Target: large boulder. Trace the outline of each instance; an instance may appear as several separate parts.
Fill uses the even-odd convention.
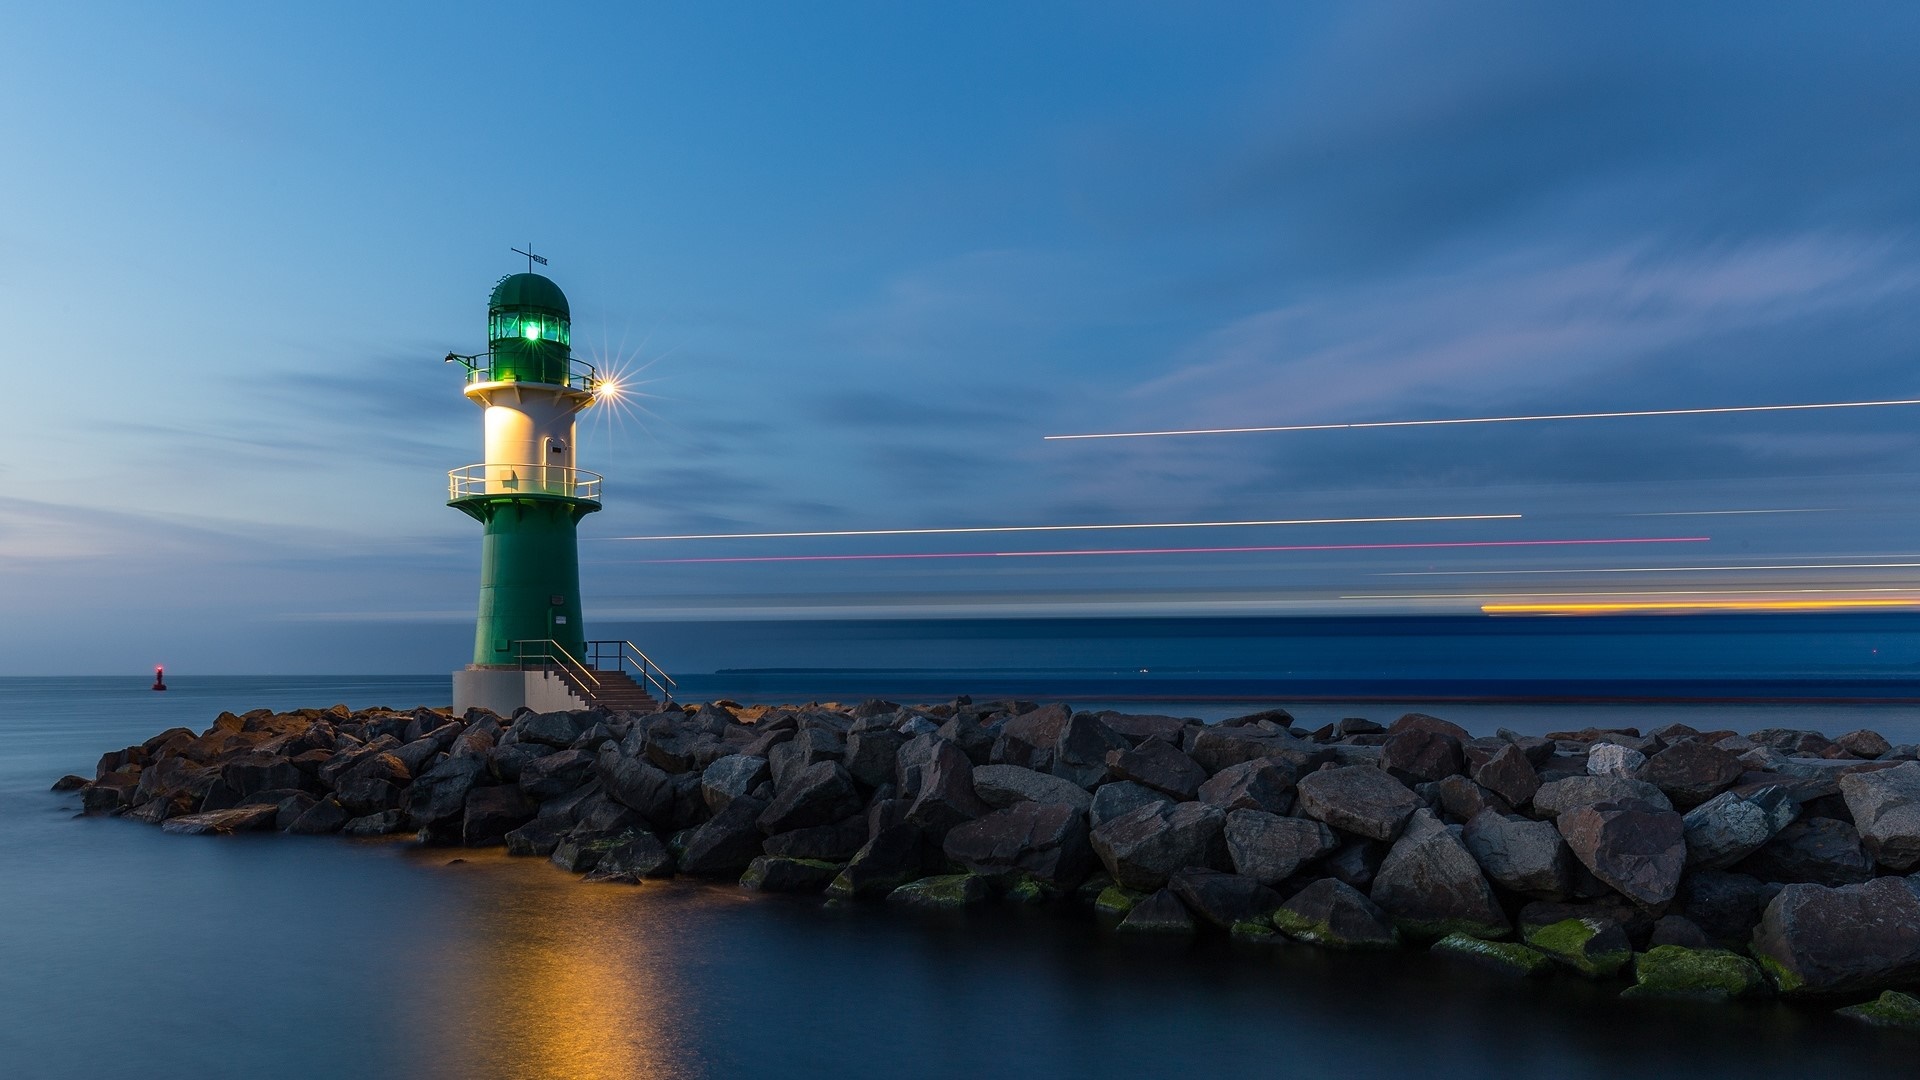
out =
[[[687,840],[685,850],[679,861],[680,870],[689,875],[703,877],[737,878],[762,851],[763,835],[758,823],[767,806],[751,796],[734,799],[723,811],[696,828]]]
[[[1191,800],[1196,797],[1200,787],[1208,778],[1206,771],[1178,748],[1160,738],[1151,738],[1130,749],[1110,751],[1106,757],[1107,773],[1113,778],[1136,782],[1180,800]]]
[[[1687,848],[1687,864],[1690,868],[1725,869],[1757,851],[1789,825],[1799,813],[1799,806],[1784,786],[1766,785],[1749,791],[1725,791],[1688,810],[1683,819],[1684,837]]]
[[[1090,714],[1077,714],[1067,719],[1061,727],[1053,751],[1050,772],[1087,789],[1095,788],[1107,777],[1107,758],[1110,751],[1130,749],[1131,745],[1127,740]]]
[[[783,788],[758,820],[763,833],[773,834],[834,823],[860,811],[863,805],[852,778],[838,761],[822,760],[806,768]]]
[[[433,828],[456,820],[461,816],[468,793],[485,774],[485,763],[476,756],[448,757],[422,774],[408,788],[402,807],[407,811],[410,827],[416,830]]]
[[[953,827],[944,840],[944,852],[949,859],[972,872],[1005,884],[1025,874],[1058,891],[1068,890],[1084,879],[1094,859],[1084,814],[1069,805],[1022,802]]]
[[[717,813],[735,798],[751,794],[762,784],[770,782],[771,776],[767,759],[755,756],[733,754],[716,759],[702,771],[700,786],[702,799],[711,811]],[[891,776],[892,759],[890,754],[887,761],[888,776]]]
[[[1171,804],[1175,801],[1162,793],[1130,781],[1114,781],[1101,785],[1093,794],[1089,809],[1090,827],[1096,828],[1113,819],[1150,804]]]
[[[1422,808],[1412,814],[1375,875],[1370,892],[1371,900],[1392,917],[1402,932],[1416,938],[1433,939],[1458,931],[1482,938],[1497,938],[1510,934],[1511,927],[1479,865],[1458,838],[1429,810]]]
[[[1071,714],[1070,706],[1057,703],[1035,708],[1014,716],[1003,723],[989,756],[990,763],[1015,765],[1036,770],[1047,770],[1051,765],[1054,748]]]
[[[658,827],[670,827],[676,818],[676,806],[679,788],[672,775],[650,762],[616,753],[603,752],[598,759],[597,773],[607,794],[615,800],[627,806]]]
[[[883,895],[922,876],[927,859],[925,839],[920,829],[910,824],[900,823],[885,826],[875,831],[871,839],[861,848],[828,886],[828,895],[838,900]]]
[[[1625,998],[1679,998],[1697,1000],[1725,1000],[1768,996],[1772,990],[1754,961],[1727,950],[1689,948],[1674,944],[1653,946],[1635,960],[1635,985],[1622,992]]]
[[[1909,761],[1892,767],[1848,774],[1839,777],[1839,787],[1868,854],[1883,866],[1902,874],[1920,864],[1920,762]]]
[[[1091,833],[1092,847],[1116,882],[1124,887],[1152,891],[1163,887],[1174,872],[1188,866],[1215,867],[1224,862],[1224,845],[1221,838],[1227,816],[1218,808],[1195,802],[1150,804],[1102,824]]]
[[[1652,756],[1640,773],[1639,778],[1660,788],[1676,807],[1691,807],[1706,802],[1738,781],[1745,768],[1735,755],[1697,740],[1677,743]]]
[[[1190,741],[1183,749],[1210,774],[1215,774],[1231,766],[1263,758],[1287,770],[1292,777],[1297,778],[1329,759],[1331,751],[1308,740],[1295,738],[1283,730],[1269,730],[1256,726],[1234,727],[1211,725],[1192,729]]]
[[[1534,899],[1561,900],[1570,895],[1573,885],[1572,854],[1553,823],[1508,817],[1488,808],[1468,821],[1461,840],[1489,879],[1504,888]]]
[[[230,759],[221,768],[221,779],[233,792],[243,797],[265,790],[286,789],[304,789],[310,785],[306,773],[287,758],[271,753],[251,752]]]
[[[1382,746],[1380,766],[1397,779],[1411,785],[1438,780],[1465,772],[1466,763],[1460,739],[1441,731],[1416,726],[1407,728],[1390,735]]]
[[[823,891],[837,875],[840,869],[839,865],[827,861],[763,855],[753,860],[740,879],[741,887],[756,891],[791,893],[818,893]]]
[[[1567,918],[1547,923],[1522,923],[1522,937],[1527,944],[1589,977],[1604,978],[1614,974],[1632,959],[1632,945],[1621,922],[1597,914]]]
[[[1094,797],[1072,781],[1018,765],[991,764],[972,768],[972,779],[975,792],[984,803],[998,810],[1023,802],[1063,804],[1084,812],[1091,807]]]
[[[1191,935],[1195,929],[1194,920],[1186,905],[1167,888],[1162,888],[1134,903],[1115,929],[1119,932],[1130,934],[1173,935]]]
[[[1871,992],[1902,985],[1920,977],[1920,892],[1900,878],[1885,877],[1861,884],[1836,887],[1807,884],[1788,884],[1767,908],[1753,938],[1753,953],[1783,993],[1797,996]]]
[[[172,817],[162,822],[161,827],[164,832],[190,835],[205,834],[229,834],[237,832],[272,830],[277,814],[277,807],[270,805],[254,805]]]
[[[528,763],[521,771],[518,784],[530,796],[539,801],[551,799],[576,789],[587,781],[596,763],[595,755],[585,750],[565,749]]]
[[[870,830],[865,814],[856,814],[838,822],[794,830],[769,836],[762,847],[766,854],[777,857],[844,864],[869,840]]]
[[[1650,907],[1668,903],[1676,893],[1687,859],[1683,820],[1677,812],[1632,800],[1577,806],[1560,814],[1555,823],[1573,853],[1600,881],[1638,903]]]
[[[1230,812],[1243,809],[1257,810],[1277,815],[1286,815],[1294,804],[1295,773],[1284,765],[1269,759],[1256,759],[1223,768],[1200,785],[1197,794],[1198,800]]]
[[[1522,746],[1505,741],[1500,748],[1472,771],[1472,778],[1475,783],[1492,792],[1512,806],[1520,807],[1530,803],[1541,782],[1537,771]]]
[[[1630,799],[1646,803],[1661,809],[1672,809],[1671,801],[1660,789],[1643,781],[1618,777],[1571,776],[1543,784],[1536,792],[1533,799],[1534,810],[1543,817],[1554,817],[1575,807]]]
[[[1328,878],[1312,882],[1271,912],[1271,920],[1282,933],[1299,940],[1326,947],[1352,949],[1392,948],[1399,946],[1399,933],[1389,916],[1360,891],[1339,880]]]
[[[1586,769],[1590,776],[1605,778],[1637,778],[1647,760],[1644,754],[1637,750],[1614,743],[1600,743],[1592,747],[1588,753]]]
[[[943,739],[933,744],[920,778],[920,788],[906,815],[908,821],[924,830],[933,841],[940,842],[948,831],[963,822],[983,816],[992,810],[975,792],[972,780],[973,766],[962,750],[951,742]]]
[[[1746,945],[1766,908],[1784,887],[1780,884],[1765,882],[1745,874],[1705,869],[1688,872],[1676,897],[1676,905],[1683,916],[1702,930],[1711,940],[1724,945]]]
[[[1224,831],[1229,856],[1236,873],[1265,885],[1273,885],[1293,876],[1304,868],[1338,849],[1340,842],[1333,830],[1321,822],[1304,819],[1282,817],[1261,810],[1237,809],[1227,814]]]
[[[501,842],[506,833],[533,819],[540,805],[516,786],[496,786],[471,789],[465,802],[460,841],[469,846],[483,846]]]
[[[896,756],[908,738],[903,732],[891,727],[856,729],[848,734],[845,750],[844,764],[854,779],[870,788],[878,788],[894,781]]]
[[[1864,848],[1858,833],[1851,823],[1834,818],[1814,817],[1794,822],[1781,830],[1778,835],[1753,854],[1735,865],[1738,871],[1764,881],[1783,883],[1808,883],[1835,886],[1865,882],[1874,876],[1873,861]]]
[[[635,829],[629,838],[604,852],[585,880],[589,882],[612,882],[634,884],[645,878],[671,877],[674,871],[674,860],[664,844],[650,832],[643,829]]]
[[[1297,786],[1300,808],[1307,815],[1340,830],[1377,840],[1390,841],[1396,837],[1410,816],[1425,805],[1421,799],[1402,783],[1378,768],[1356,765],[1317,771],[1302,777]]]
[[[567,749],[595,722],[596,714],[589,710],[545,713],[524,713],[512,724],[511,731],[517,742],[538,744],[555,749]]]
[[[1263,884],[1251,878],[1202,867],[1186,867],[1171,874],[1168,887],[1190,910],[1221,930],[1233,930],[1236,924],[1249,921],[1264,922],[1280,902],[1280,896]]]

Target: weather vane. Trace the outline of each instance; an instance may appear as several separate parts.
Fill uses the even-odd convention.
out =
[[[533,249],[533,244],[530,242],[526,251],[516,248],[510,249],[516,254],[524,255],[529,261],[529,273],[533,272],[533,266],[536,262],[543,266],[548,265],[548,261],[545,257],[534,254]]]

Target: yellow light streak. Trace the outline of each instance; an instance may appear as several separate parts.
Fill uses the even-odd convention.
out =
[[[1899,599],[1857,598],[1821,600],[1674,601],[1566,603],[1493,603],[1480,605],[1482,612],[1488,614],[1595,614],[1672,611],[1806,611],[1875,608],[1920,608],[1920,598]]]
[[[1854,596],[1865,593],[1920,593],[1920,587],[1781,588],[1744,589],[1689,589],[1577,590],[1559,595],[1586,597],[1603,596],[1639,597],[1654,596],[1726,596],[1759,595],[1775,596],[1790,595],[1842,594]],[[1518,597],[1537,598],[1545,594],[1538,592],[1486,592],[1477,593],[1348,594],[1340,596],[1342,600],[1410,599],[1415,600],[1498,600]]]
[[[1920,398],[1868,401],[1575,413],[1413,420],[1311,424],[1048,435],[1042,441],[1080,440],[1341,430],[1599,419],[1821,410],[1920,405]]]
[[[1382,572],[1376,576],[1481,576],[1652,573],[1803,570],[1824,569],[1843,569],[1920,568],[1920,562],[1883,562],[1871,563],[1757,564],[1709,566],[1598,568],[1576,568],[1394,572]]]
[[[628,536],[607,538],[626,541],[675,541],[698,540],[943,535],[1157,529],[1271,526],[1518,520],[1522,514],[1485,514],[1481,515],[1450,515],[1186,522],[936,528],[885,529]]]

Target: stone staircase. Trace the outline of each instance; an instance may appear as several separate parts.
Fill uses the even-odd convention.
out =
[[[658,711],[661,705],[646,688],[625,671],[615,670],[593,670],[592,675],[597,682],[589,683],[566,666],[558,665],[549,668],[588,706],[600,706],[612,711],[623,712],[648,713]]]

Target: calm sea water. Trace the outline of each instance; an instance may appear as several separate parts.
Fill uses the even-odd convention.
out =
[[[201,729],[223,708],[445,704],[447,678],[200,678],[180,672],[165,695],[145,690],[145,679],[0,678],[0,1077],[949,1077],[1317,1076],[1768,1077],[1905,1075],[1920,1043],[1783,1005],[1683,1006],[1630,1003],[1573,978],[1525,986],[1421,955],[1339,956],[1299,946],[1247,953],[1221,941],[1174,945],[1115,940],[1072,918],[1002,909],[937,920],[688,882],[587,886],[541,861],[399,843],[269,836],[177,837],[128,821],[75,818],[76,799],[45,790],[63,772],[89,773],[98,755],[179,723]],[[1592,705],[1429,703],[1427,709],[1482,731],[1505,725],[1529,732],[1604,723],[1822,727],[1831,734],[1864,726],[1920,742],[1915,708],[1896,705]],[[786,671],[777,677],[799,697],[858,696],[859,674]],[[1362,714],[1388,720],[1409,705],[1302,705],[1303,721]],[[1216,718],[1250,706],[1204,701],[1151,708]],[[735,675],[693,678],[741,699],[753,696]]]

